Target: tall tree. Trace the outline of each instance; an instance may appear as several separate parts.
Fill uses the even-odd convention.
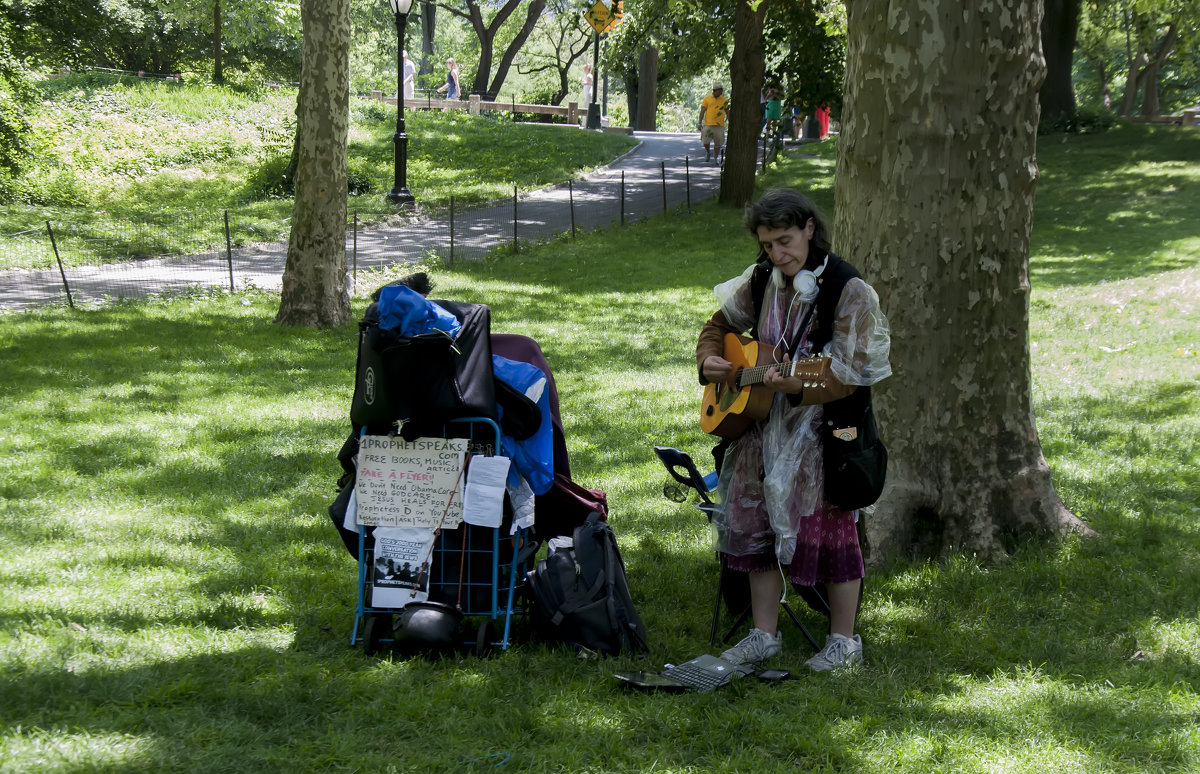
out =
[[[500,32],[513,14],[522,4],[522,0],[507,0],[490,3],[477,0],[463,0],[459,2],[443,3],[442,8],[466,21],[476,34],[480,48],[479,59],[476,63],[475,78],[469,91],[492,99],[498,94],[518,53],[534,29],[540,16],[546,5],[546,0],[525,0],[526,6],[525,17],[496,63],[494,76],[492,71],[496,42]],[[484,18],[483,6],[496,5],[496,12],[489,21]]]
[[[1164,63],[1174,50],[1179,33],[1179,28],[1175,20],[1135,9],[1128,16],[1128,28],[1137,53],[1130,57],[1125,92],[1120,112],[1124,116],[1131,116],[1141,94],[1141,114],[1145,116],[1157,115],[1160,110],[1159,72]]]
[[[574,6],[566,0],[553,0],[548,7],[548,12],[541,16],[535,29],[535,44],[523,58],[525,64],[518,64],[518,72],[524,74],[551,71],[557,76],[558,88],[550,97],[550,104],[559,105],[572,91],[569,75],[570,69],[577,60],[589,52],[594,37],[593,30]]]
[[[213,5],[213,72],[212,79],[213,83],[220,84],[224,82],[223,58],[223,26],[221,12],[221,0],[214,0]]]
[[[935,554],[962,551],[998,556],[1029,536],[1052,534],[1080,524],[1060,503],[1041,451],[1033,416],[1028,336],[1029,304],[1028,256],[1036,175],[1037,94],[1044,72],[1039,44],[1040,0],[978,0],[965,6],[958,0],[852,0],[848,4],[848,62],[837,167],[835,246],[860,268],[879,293],[891,325],[893,377],[880,384],[875,401],[890,452],[888,486],[873,516],[866,521],[868,539],[876,555]]]
[[[801,106],[802,112],[810,115],[823,103],[839,113],[842,100],[845,53],[845,34],[844,19],[839,14],[845,12],[839,1],[827,0],[824,2],[776,2],[771,4],[764,22],[763,45],[766,56],[766,80],[784,88],[785,104]]]
[[[350,0],[302,0],[303,62],[297,108],[297,136],[298,156],[292,224],[283,277],[281,301],[276,321],[283,324],[335,326],[348,321],[350,311],[345,259],[348,167]]]
[[[708,71],[716,64],[727,61],[733,24],[733,6],[727,3],[710,3],[697,0],[639,0],[626,3],[623,19],[613,32],[605,36],[601,69],[616,76],[624,85],[631,125],[638,115],[657,115],[659,101],[670,96],[692,78]],[[653,88],[645,88],[639,68],[642,52],[649,48],[658,50]],[[652,106],[639,105],[642,93],[655,100]]]
[[[637,112],[634,118],[634,128],[643,131],[655,131],[657,127],[657,92],[658,70],[660,58],[658,49],[652,45],[648,45],[640,53],[638,63],[638,93]]]
[[[735,13],[734,28],[734,45],[730,68],[732,96],[727,114],[727,141],[725,166],[718,200],[722,203],[741,207],[753,197],[761,110],[758,97],[761,91],[765,68],[762,41],[763,24],[767,9],[767,0],[761,0],[756,3],[739,0]]]
[[[434,48],[434,41],[436,29],[436,3],[432,0],[422,0],[420,17],[421,39],[421,57],[419,71],[420,75],[427,75],[433,72],[435,68],[435,64],[433,60]]]
[[[1079,28],[1082,0],[1044,0],[1044,13],[1041,25],[1041,42],[1046,65],[1046,78],[1038,93],[1042,121],[1057,120],[1061,118],[1073,118],[1077,110],[1073,82],[1073,62]]]

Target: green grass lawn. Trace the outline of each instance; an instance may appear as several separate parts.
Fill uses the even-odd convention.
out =
[[[1044,139],[1032,268],[1033,370],[1040,437],[1064,502],[1097,530],[1098,537],[1025,545],[1006,563],[986,566],[968,556],[871,568],[861,620],[867,663],[840,675],[808,675],[800,635],[786,628],[782,665],[800,678],[776,686],[745,682],[709,695],[625,693],[609,675],[616,668],[656,667],[705,652],[716,568],[700,512],[662,497],[665,475],[650,446],[675,444],[703,460],[710,444],[695,425],[694,334],[712,309],[711,286],[743,268],[753,253],[735,212],[704,204],[695,215],[672,215],[435,271],[436,295],[491,304],[493,330],[537,337],[556,372],[575,480],[607,491],[633,592],[653,642],[648,659],[596,662],[532,641],[490,658],[380,659],[348,647],[357,572],[325,517],[339,469],[334,456],[347,432],[356,325],[325,331],[280,328],[271,322],[278,300],[267,293],[203,294],[75,311],[61,308],[3,315],[0,330],[6,365],[0,377],[0,576],[0,771],[484,771],[608,772],[857,771],[1143,772],[1200,770],[1200,342],[1200,229],[1187,214],[1200,211],[1200,135],[1132,127],[1111,135]],[[830,178],[832,158],[828,145],[814,158],[790,159],[769,174],[773,183]],[[1123,207],[1158,224],[1143,228]],[[713,230],[732,237],[715,248]]]
[[[224,242],[223,212],[228,210],[234,245],[287,237],[294,200],[280,185],[294,135],[295,91],[266,91],[251,95],[231,89],[89,73],[38,84],[46,100],[33,120],[35,152],[6,204],[0,204],[0,268],[42,268],[54,262],[49,248],[24,249],[25,242],[47,242],[46,221],[52,221],[66,264],[199,251]],[[604,164],[636,143],[626,135],[578,131],[564,126],[513,123],[496,112],[474,117],[461,111],[446,112],[406,110],[407,184],[422,208],[437,208],[454,200],[460,207],[512,197],[514,186],[524,192],[557,183]],[[384,197],[394,184],[395,106],[352,97],[349,145],[350,209],[363,223],[388,217],[398,212]]]

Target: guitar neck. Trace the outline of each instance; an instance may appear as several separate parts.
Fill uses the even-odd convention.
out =
[[[825,357],[812,357],[783,363],[768,364],[743,368],[739,373],[737,379],[738,388],[742,388],[763,383],[766,374],[773,369],[779,368],[781,375],[785,378],[797,375],[808,378],[817,378],[820,374],[820,367]]]

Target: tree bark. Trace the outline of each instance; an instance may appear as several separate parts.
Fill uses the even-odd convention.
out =
[[[636,118],[639,110],[638,101],[638,95],[641,87],[640,83],[640,79],[636,69],[628,69],[623,75],[622,79],[625,84],[625,89],[627,105],[628,123],[630,128],[636,127]]]
[[[1046,78],[1039,92],[1039,102],[1041,109],[1041,118],[1046,121],[1064,116],[1070,118],[1075,117],[1076,103],[1072,79],[1073,56],[1075,52],[1082,0],[1045,0],[1045,9],[1041,27],[1042,48],[1046,64]]]
[[[893,376],[877,386],[875,403],[890,454],[887,489],[865,526],[873,560],[894,555],[924,556],[968,552],[996,558],[1031,536],[1058,534],[1069,528],[1088,529],[1060,503],[1041,451],[1033,415],[1028,338],[1029,308],[1028,256],[1036,176],[1037,95],[1044,71],[1038,43],[1040,8],[1039,0],[978,0],[966,10],[959,0],[852,0],[848,4],[847,86],[837,165],[835,245],[877,289],[891,324]]]
[[[639,67],[637,110],[634,128],[640,131],[657,131],[657,112],[658,102],[657,91],[659,56],[658,49],[653,46],[646,46],[642,51],[639,57]]]
[[[755,10],[745,0],[738,2],[735,14],[734,48],[730,65],[731,97],[727,117],[727,138],[725,164],[719,198],[719,203],[742,207],[753,198],[756,171],[758,129],[761,116],[759,100],[765,69],[762,35],[768,0],[764,0]]]
[[[1161,66],[1170,55],[1174,48],[1178,35],[1178,28],[1173,22],[1167,26],[1167,31],[1158,49],[1147,65],[1142,79],[1143,90],[1141,115],[1145,117],[1157,116],[1161,111],[1160,101],[1159,74]]]
[[[497,66],[495,75],[485,94],[493,100],[499,92],[518,53],[532,33],[546,5],[546,0],[532,0],[527,9],[527,16],[525,22],[503,54]]]
[[[1133,13],[1129,24],[1136,29],[1138,36],[1138,54],[1130,60],[1129,72],[1120,115],[1125,116],[1132,116],[1140,89],[1141,95],[1141,105],[1140,114],[1144,116],[1153,116],[1159,113],[1159,96],[1158,73],[1161,66],[1171,54],[1177,39],[1178,29],[1174,23],[1169,23],[1163,39],[1159,41],[1148,40],[1143,36],[1154,33],[1146,31],[1146,27],[1155,28],[1138,15]]]
[[[422,0],[421,27],[422,53],[419,74],[428,75],[434,71],[434,63],[433,59],[434,49],[434,39],[436,23],[436,5],[434,0]]]
[[[489,88],[496,35],[507,20],[520,5],[523,0],[506,0],[503,4],[491,3],[487,5],[498,5],[490,23],[485,23],[479,0],[467,0],[465,11],[450,5],[442,6],[452,13],[468,21],[475,33],[480,45],[479,58],[470,92],[483,95],[487,98],[494,98],[498,92],[516,55],[532,31],[545,5],[546,0],[530,0],[525,23],[502,55],[495,78]]]
[[[349,47],[350,41],[349,0],[302,0],[303,58],[297,113],[297,141],[299,153],[295,182],[296,189],[291,231],[282,283],[281,304],[275,321],[285,324],[335,326],[348,321],[350,312],[345,257],[348,167],[347,148],[349,118]]]
[[[214,24],[213,43],[214,54],[213,81],[216,85],[224,82],[223,73],[223,26],[220,0],[214,0],[213,9],[213,20]]]

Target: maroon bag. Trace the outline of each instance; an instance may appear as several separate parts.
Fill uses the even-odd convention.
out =
[[[586,489],[562,473],[556,473],[553,484],[547,492],[535,497],[535,523],[534,530],[539,539],[547,539],[557,536],[571,536],[578,527],[584,524],[591,513],[598,512],[602,520],[606,520],[608,509],[606,493],[601,490]]]

